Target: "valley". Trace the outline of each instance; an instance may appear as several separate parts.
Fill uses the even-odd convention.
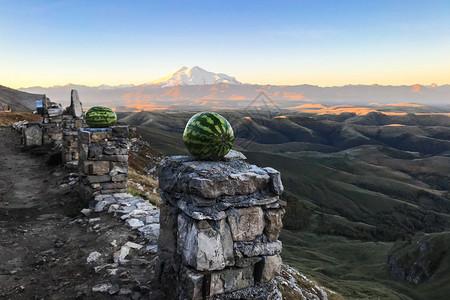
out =
[[[423,234],[434,238],[426,239],[425,244],[435,242],[423,252],[434,253],[436,247],[443,249],[450,247],[446,234],[450,227],[450,118],[444,115],[426,115],[412,114],[392,115],[376,112],[363,115],[350,114],[330,115],[305,114],[293,111],[272,117],[254,112],[230,110],[219,112],[229,120],[235,131],[235,149],[242,151],[250,162],[262,166],[270,166],[280,170],[286,190],[284,197],[288,204],[282,241],[285,245],[283,255],[284,261],[316,279],[319,283],[349,298],[414,299],[442,299],[448,292],[450,269],[441,266],[450,258],[446,251],[440,252],[431,264],[413,271],[405,261],[413,265],[422,259],[413,241]],[[181,135],[186,122],[193,113],[166,110],[159,112],[118,113],[120,121],[137,126],[138,132],[152,147],[166,155],[186,154]],[[388,257],[400,257],[397,264],[388,264]],[[399,272],[405,274],[416,274],[402,278],[394,275]]]

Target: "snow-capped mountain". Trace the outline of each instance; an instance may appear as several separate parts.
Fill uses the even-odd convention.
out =
[[[191,68],[183,67],[167,76],[151,82],[151,84],[159,85],[162,87],[168,87],[178,85],[199,85],[220,83],[235,84],[242,84],[234,78],[222,73],[215,73],[207,71],[197,66]]]

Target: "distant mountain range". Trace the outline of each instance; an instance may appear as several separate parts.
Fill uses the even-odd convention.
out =
[[[241,83],[234,78],[225,74],[210,72],[196,66],[191,68],[183,67],[167,76],[149,83],[140,85],[127,85],[111,86],[103,85],[95,87],[70,84],[63,86],[23,88],[19,90],[31,93],[45,94],[52,100],[68,106],[71,89],[77,89],[85,106],[106,105],[122,110],[191,109],[221,109],[244,108],[262,92],[281,108],[294,110],[317,109],[319,104],[325,107],[340,105],[381,105],[401,103],[405,106],[415,103],[427,105],[444,106],[450,111],[450,85],[417,85],[407,86],[353,85],[326,87],[322,87],[311,85],[261,85]]]

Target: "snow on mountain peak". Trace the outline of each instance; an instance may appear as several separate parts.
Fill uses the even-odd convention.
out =
[[[222,73],[215,73],[207,71],[197,66],[191,68],[183,67],[165,77],[159,79],[150,83],[159,85],[163,87],[168,87],[178,85],[194,85],[213,84],[217,83],[238,84],[242,84],[234,78]]]

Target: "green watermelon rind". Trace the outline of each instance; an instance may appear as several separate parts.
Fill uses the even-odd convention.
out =
[[[203,160],[217,160],[222,158],[231,150],[234,140],[234,134],[231,126],[227,120],[219,114],[212,112],[200,112],[191,117],[186,126],[183,135],[183,140],[188,151],[194,156]]]
[[[93,128],[99,128],[108,127],[115,124],[117,121],[117,117],[114,111],[111,109],[107,107],[101,106],[97,106],[90,108],[86,113],[86,121],[87,125]]]

